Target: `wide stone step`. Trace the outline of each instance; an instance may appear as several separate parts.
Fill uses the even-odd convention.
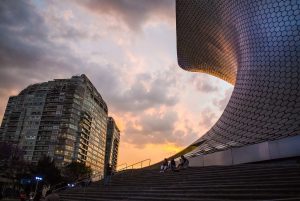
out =
[[[185,170],[182,170],[178,172],[177,173],[176,171],[177,175],[193,174],[197,174],[196,173],[208,175],[213,174],[244,174],[253,173],[260,174],[274,172],[274,173],[279,172],[279,173],[285,171],[286,173],[291,172],[296,172],[300,170],[300,166],[295,166],[297,167],[289,168],[282,168],[282,167],[274,169],[267,169],[269,168],[264,169],[256,168],[242,169],[238,169],[234,170],[230,169],[226,171],[222,170],[218,170],[208,171],[204,169],[195,169],[189,168]],[[125,176],[123,177],[132,176],[147,176],[151,175],[154,176],[158,174],[159,172],[159,170],[154,170],[150,172],[144,172],[133,174],[135,173],[129,174],[131,173],[123,174],[118,174],[115,176],[121,176],[119,177]],[[170,172],[172,171],[168,171],[166,173]]]
[[[205,174],[201,173],[187,174],[178,174],[175,172],[157,174],[138,176],[133,176],[128,178],[120,176],[116,177],[111,177],[116,181],[122,181],[127,180],[125,181],[145,180],[143,179],[152,180],[160,179],[164,178],[164,180],[169,180],[181,178],[187,179],[191,178],[192,179],[196,177],[199,179],[206,178],[241,178],[245,178],[249,177],[253,178],[268,177],[278,177],[293,176],[300,177],[300,168],[299,170],[291,172],[292,171],[286,172],[286,175],[283,175],[279,173],[281,172],[275,173],[269,172],[255,173],[232,174],[219,174],[221,173],[215,174]]]
[[[151,198],[152,201],[195,201],[195,199],[193,198]],[[116,201],[115,199],[103,198],[99,198],[93,199],[95,198],[89,198],[87,197],[83,199],[81,198],[73,198],[72,201]],[[257,199],[256,201],[299,201],[299,197],[295,197],[297,198],[287,198],[273,199],[275,198],[269,199]],[[216,198],[198,198],[197,201],[232,201],[232,199]],[[146,198],[139,196],[141,197],[137,197],[128,199],[128,198],[121,199],[119,200],[126,201],[146,201],[150,200]],[[254,199],[243,199],[243,201],[255,201]],[[61,198],[61,201],[71,201],[71,200],[63,198]]]
[[[244,183],[243,185],[233,184],[226,184],[220,185],[222,184],[203,185],[199,184],[195,185],[175,186],[154,186],[148,187],[134,186],[127,187],[129,186],[114,186],[104,187],[102,186],[84,189],[83,188],[75,189],[71,189],[67,191],[62,192],[62,193],[66,193],[87,192],[99,192],[103,191],[108,192],[113,191],[111,192],[118,191],[126,191],[130,190],[134,191],[135,190],[139,191],[144,190],[157,190],[168,191],[172,190],[179,191],[181,190],[186,191],[192,190],[207,189],[249,189],[247,190],[256,189],[274,189],[278,190],[287,188],[288,189],[300,189],[300,181],[294,182],[285,181],[277,184],[271,184],[273,185],[265,184],[252,184]]]
[[[268,172],[250,173],[249,172],[237,174],[236,173],[224,174],[219,173],[211,174],[197,173],[179,174],[176,172],[164,172],[166,173],[161,173],[148,175],[132,176],[133,177],[130,176],[131,179],[145,179],[143,178],[154,179],[161,178],[163,177],[164,179],[183,178],[196,177],[200,178],[211,177],[250,177],[251,174],[253,176],[251,177],[271,176],[281,176],[282,174],[282,172]],[[296,175],[300,176],[300,169],[298,170],[286,172],[286,175],[284,176],[292,175]],[[120,176],[115,176],[111,177],[114,178],[118,180],[121,180],[128,179],[128,177],[122,177],[122,175],[118,175]]]
[[[60,193],[61,197],[63,201],[105,201],[116,201],[121,200],[140,201],[163,200],[174,201],[180,200],[193,201],[199,200],[212,201],[241,200],[246,201],[255,200],[266,201],[275,200],[282,201],[286,200],[294,201],[293,199],[300,197],[300,165],[272,165],[248,164],[244,165],[222,167],[218,166],[213,167],[191,168],[177,172],[168,171],[164,173],[159,173],[159,170],[149,170],[145,169],[132,171],[128,170],[118,174],[113,177],[109,186],[103,186],[102,181],[93,184],[86,188],[77,187]]]
[[[105,194],[101,195],[101,198],[115,199],[117,200],[126,199],[133,200],[139,197],[143,197],[146,200],[150,200],[159,198],[162,199],[167,199],[171,200],[174,198],[183,198],[183,200],[186,198],[194,198],[194,200],[196,200],[205,198],[216,199],[214,198],[221,199],[219,198],[236,200],[245,199],[255,199],[253,200],[262,199],[272,199],[285,198],[294,197],[298,195],[289,194],[285,195],[286,194],[274,193],[270,194],[266,193],[251,193],[247,192],[249,193],[221,193],[217,194],[213,193],[205,193],[199,194],[201,193],[193,194],[195,193],[183,194],[174,193],[172,194],[151,194],[143,193],[135,195],[129,194],[116,194],[118,195],[110,194]],[[65,199],[73,200],[76,199],[83,200],[87,198],[87,196],[86,195],[82,195],[70,196],[62,195],[61,197]],[[96,195],[88,195],[88,198],[91,199],[98,200],[96,199],[100,196]]]
[[[283,181],[279,183],[270,184],[258,183],[253,184],[247,183],[241,183],[239,184],[235,183],[221,184],[217,183],[206,185],[208,184],[199,183],[191,185],[175,185],[161,186],[157,184],[157,185],[149,187],[144,187],[139,185],[135,186],[109,186],[107,187],[103,186],[99,186],[89,187],[85,189],[84,188],[80,188],[70,189],[63,192],[69,192],[84,191],[84,190],[88,192],[90,191],[94,191],[98,192],[99,190],[103,190],[107,191],[116,189],[117,190],[127,189],[129,188],[134,190],[135,189],[162,189],[166,190],[171,189],[182,189],[186,190],[191,189],[197,189],[218,188],[225,188],[229,189],[236,188],[242,189],[246,188],[250,189],[255,188],[253,189],[260,188],[273,188],[277,189],[284,188],[290,188],[297,187],[297,189],[300,185],[299,181],[294,182],[288,181]]]
[[[202,189],[211,188],[238,188],[242,189],[247,188],[251,189],[252,188],[265,188],[267,187],[276,189],[286,187],[291,188],[295,187],[299,188],[300,186],[300,181],[298,180],[293,181],[289,180],[285,181],[281,181],[276,183],[256,182],[252,183],[243,181],[239,182],[234,182],[234,183],[229,181],[225,183],[219,183],[221,182],[215,183],[195,182],[176,184],[162,185],[164,184],[157,184],[150,186],[140,184],[138,185],[110,185],[109,187],[103,186],[96,186],[85,188],[87,189],[81,188],[76,188],[67,190],[66,192],[82,191],[84,190],[88,192],[90,191],[94,191],[116,189],[128,189],[126,188],[135,189],[150,189],[148,188],[155,189],[195,189],[204,188]]]
[[[184,170],[180,170],[180,171],[176,173],[180,174],[184,174],[186,173],[188,174],[192,173],[196,173],[215,174],[213,173],[222,174],[237,173],[241,174],[244,173],[257,172],[255,173],[264,172],[266,173],[271,172],[281,172],[286,170],[287,172],[290,171],[296,171],[300,169],[300,166],[294,166],[296,167],[286,168],[283,167],[275,168],[268,169],[268,168],[263,169],[259,168],[239,169],[234,169],[222,170],[224,169],[217,170],[219,169],[211,170],[209,171],[205,169],[201,169],[189,168]],[[133,175],[137,176],[138,175],[151,175],[157,173],[159,173],[160,170],[152,170],[151,172],[147,172],[147,171],[139,173],[128,173],[116,174],[119,175],[129,176]]]
[[[196,198],[201,197],[208,197],[213,198],[222,196],[226,195],[227,196],[231,196],[232,194],[241,196],[247,196],[250,194],[253,196],[259,196],[263,198],[277,198],[281,197],[284,198],[289,197],[293,197],[297,196],[300,197],[300,193],[284,192],[277,192],[273,191],[267,192],[269,191],[263,192],[254,192],[250,191],[246,192],[235,191],[231,192],[219,191],[220,192],[215,191],[199,192],[188,192],[184,193],[176,192],[149,192],[145,191],[147,192],[116,192],[113,194],[102,193],[96,194],[69,194],[71,195],[66,194],[62,195],[62,197],[67,198],[81,197],[83,198],[88,196],[90,198],[96,198],[100,197],[105,198],[122,198],[139,196],[150,197],[166,197],[170,198],[177,197],[187,197],[191,198],[192,197],[196,199]]]
[[[126,177],[122,177],[122,175],[111,177],[119,180],[126,179],[138,179],[149,178],[147,179],[156,178],[160,178],[164,177],[165,179],[172,178],[183,178],[191,176],[196,177],[221,177],[219,176],[228,177],[240,177],[244,176],[244,177],[252,175],[253,177],[268,176],[278,176],[282,175],[282,172],[272,172],[248,173],[222,174],[221,173],[215,174],[194,173],[182,174],[180,174],[176,172],[168,172],[164,173],[155,173],[148,175],[130,176]],[[290,171],[286,172],[286,176],[291,175],[300,175],[300,169],[298,170]]]
[[[221,184],[237,183],[241,184],[246,183],[257,183],[270,184],[278,182],[282,182],[284,180],[273,179],[269,179],[265,180],[264,178],[254,179],[249,179],[247,180],[242,178],[240,179],[232,179],[208,180],[210,179],[205,180],[187,181],[177,181],[176,183],[174,182],[162,182],[159,184],[158,185],[162,186],[171,185],[190,185],[200,183],[209,185],[217,182]],[[125,185],[130,186],[134,186],[137,184],[135,183],[139,183],[140,186],[154,186],[158,183],[145,181],[145,182],[132,182],[116,183],[112,183],[112,186],[121,186]],[[286,181],[295,181],[295,182],[299,180],[299,178],[287,178],[290,179]]]
[[[242,189],[237,187],[235,188],[213,188],[215,189],[209,188],[187,189],[175,188],[177,189],[168,188],[170,189],[133,189],[129,188],[117,189],[103,189],[96,191],[86,191],[66,192],[62,194],[67,195],[86,194],[90,195],[95,194],[110,193],[115,194],[126,193],[124,194],[131,193],[140,193],[141,191],[144,193],[197,193],[207,193],[205,192],[218,193],[228,192],[237,193],[246,193],[250,192],[255,193],[259,192],[278,193],[276,192],[285,193],[297,192],[299,190],[299,186],[297,187],[272,188],[268,187],[268,188],[255,187],[249,188],[242,188]],[[300,191],[299,194],[300,196]]]
[[[136,178],[130,178],[126,179],[112,178],[111,181],[114,182],[120,183],[121,182],[128,182],[147,181],[165,181],[184,180],[188,181],[189,180],[194,180],[196,179],[201,180],[205,180],[224,179],[241,179],[239,178],[246,179],[256,179],[267,178],[265,179],[272,178],[272,179],[276,178],[280,179],[281,178],[291,178],[295,177],[296,178],[300,178],[300,173],[290,173],[285,175],[271,174],[254,176],[248,175],[225,175],[209,176],[205,177],[204,175],[202,176],[194,175],[196,176],[189,175],[182,177],[184,176],[177,176],[175,175],[171,177],[166,177],[163,175],[159,177],[154,177],[146,178],[148,177]]]

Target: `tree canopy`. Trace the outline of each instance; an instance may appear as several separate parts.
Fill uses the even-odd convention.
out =
[[[90,176],[92,173],[92,169],[84,164],[84,163],[73,161],[75,162],[72,162],[64,168],[64,169],[63,173],[65,177],[70,178],[68,179],[74,181]]]
[[[52,185],[61,182],[62,179],[60,170],[56,167],[54,161],[48,156],[44,156],[39,160],[37,165],[34,169],[33,171],[36,176],[40,176],[43,177],[44,181],[47,183]]]

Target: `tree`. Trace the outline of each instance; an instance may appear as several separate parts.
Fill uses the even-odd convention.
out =
[[[60,171],[55,165],[54,161],[48,156],[44,156],[39,160],[37,165],[33,171],[33,172],[36,176],[40,176],[43,177],[44,181],[49,184],[52,185],[56,184],[62,181],[61,173]]]
[[[10,143],[6,142],[0,142],[0,161],[16,161],[23,160],[23,150],[22,150],[15,144]]]
[[[15,190],[20,188],[20,184],[19,182],[22,177],[29,172],[30,164],[23,160],[23,150],[19,148],[17,144],[10,143],[6,142],[0,142],[0,177],[3,178],[7,179],[11,185],[12,185]]]
[[[75,162],[72,162],[68,165],[65,167],[63,171],[64,175],[68,181],[75,181],[86,177],[91,175],[92,173],[92,169],[84,164],[84,163],[73,161]]]
[[[23,159],[23,150],[19,148],[16,144],[5,142],[0,142],[0,172],[1,172],[6,175],[10,178],[15,178],[17,174],[23,173],[26,169],[27,164]]]

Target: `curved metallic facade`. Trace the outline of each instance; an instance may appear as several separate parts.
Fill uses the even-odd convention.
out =
[[[300,1],[296,0],[250,0],[176,0],[177,31],[177,46],[178,62],[181,68],[190,71],[207,73],[220,78],[234,85],[234,89],[230,100],[223,114],[214,126],[202,137],[194,143],[198,146],[193,152],[205,154],[236,147],[240,147],[253,144],[280,139],[300,134]]]

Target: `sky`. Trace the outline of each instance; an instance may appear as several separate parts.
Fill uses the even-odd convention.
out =
[[[0,118],[2,119],[9,96],[17,95],[21,90],[34,83],[44,82],[59,78],[69,78],[73,75],[86,74],[102,96],[108,106],[110,116],[114,117],[121,132],[118,163],[120,165],[124,163],[131,164],[146,159],[151,159],[152,164],[176,153],[196,140],[208,131],[218,119],[224,110],[233,90],[233,86],[215,77],[205,74],[188,72],[183,70],[178,66],[176,52],[176,36],[175,1],[171,0],[35,0],[1,0],[0,5]]]

